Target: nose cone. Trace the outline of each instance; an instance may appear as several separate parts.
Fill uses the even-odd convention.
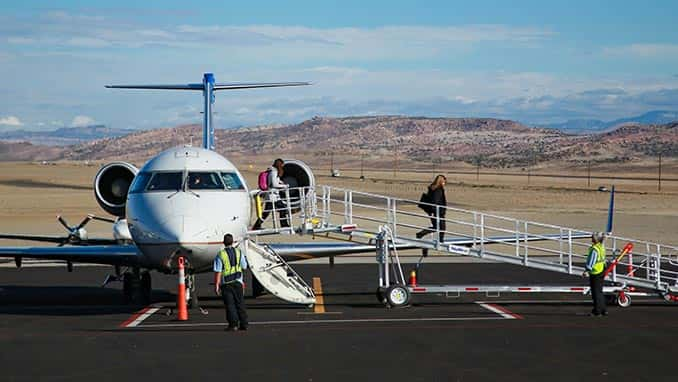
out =
[[[205,223],[201,219],[183,216],[172,216],[163,223],[160,231],[162,236],[161,240],[168,243],[175,243],[182,247],[187,248],[207,244],[209,233],[208,228]]]
[[[184,216],[172,216],[161,222],[158,230],[159,240],[168,243],[181,243],[187,240],[186,236],[184,220]]]
[[[130,227],[131,233],[135,240],[139,244],[180,246],[182,247],[196,245],[200,243],[206,242],[207,228],[205,224],[198,219],[177,215],[166,216],[162,219],[153,219],[148,216],[142,221],[137,221]]]

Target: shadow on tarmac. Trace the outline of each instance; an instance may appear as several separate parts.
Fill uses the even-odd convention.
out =
[[[0,314],[39,315],[69,316],[88,315],[100,315],[137,312],[143,305],[135,305],[125,304],[121,290],[96,287],[28,286],[2,285],[0,289]],[[162,290],[153,290],[152,297],[152,303],[175,301],[175,295]]]

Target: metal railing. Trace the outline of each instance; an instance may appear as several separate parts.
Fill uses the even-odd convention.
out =
[[[354,231],[377,235],[381,225],[386,225],[398,243],[415,247],[435,249],[446,255],[462,255],[570,274],[582,274],[589,247],[591,232],[587,231],[456,208],[431,205],[435,211],[431,216],[416,206],[423,203],[417,201],[328,186],[317,186],[313,188],[300,188],[274,192],[273,199],[278,198],[284,203],[268,203],[268,210],[274,217],[273,221],[274,229],[263,231],[273,233],[286,230],[280,227],[279,217],[287,216],[291,218],[289,232],[341,232],[341,226],[351,225],[357,227]],[[678,292],[678,247],[610,235],[605,242],[609,260],[628,243],[632,243],[634,248],[631,254],[621,259],[612,273],[608,276],[610,280],[624,284],[652,289],[662,292]],[[271,190],[258,195],[264,199],[271,200]]]

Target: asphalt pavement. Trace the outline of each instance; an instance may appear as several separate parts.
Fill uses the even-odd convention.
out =
[[[153,303],[149,306],[124,306],[118,282],[102,288],[101,283],[111,269],[104,267],[77,267],[69,274],[64,266],[48,267],[0,268],[0,381],[68,380],[73,381],[215,379],[241,380],[340,381],[352,380],[429,381],[560,380],[676,381],[675,347],[678,342],[678,306],[655,299],[635,299],[629,308],[610,306],[608,317],[589,317],[590,297],[579,294],[503,294],[497,297],[478,294],[414,296],[409,307],[388,309],[376,299],[377,269],[374,264],[300,265],[293,266],[310,285],[314,277],[322,288],[323,304],[312,307],[292,305],[267,294],[253,300],[248,283],[246,299],[251,325],[247,332],[226,332],[223,304],[212,292],[211,273],[198,276],[200,302],[204,311],[189,310],[189,321],[177,321],[174,309],[176,276],[153,273]],[[486,264],[425,264],[419,275],[419,284],[586,285],[586,279],[506,265]]]

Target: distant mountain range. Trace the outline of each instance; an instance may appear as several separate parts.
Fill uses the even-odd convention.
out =
[[[584,135],[568,134],[556,129],[532,128],[513,121],[482,118],[417,118],[398,116],[315,118],[297,124],[282,126],[267,126],[217,130],[217,150],[228,157],[252,158],[257,157],[273,158],[278,156],[304,158],[314,161],[326,161],[331,156],[344,163],[358,160],[362,157],[374,164],[391,166],[396,154],[400,163],[413,167],[430,166],[435,163],[458,161],[473,163],[480,161],[485,167],[525,167],[535,163],[570,164],[575,165],[590,161],[599,163],[636,161],[653,158],[660,152],[667,157],[678,156],[678,122],[659,125],[627,124],[611,131]],[[0,147],[0,160],[57,160],[98,161],[123,160],[141,163],[162,150],[191,142],[197,143],[202,132],[199,124],[136,132],[122,137],[101,139],[64,147],[53,146],[48,150],[24,143]]]
[[[0,140],[28,142],[35,145],[58,146],[66,146],[104,138],[113,138],[123,136],[137,131],[136,130],[107,128],[105,125],[92,125],[81,127],[70,127],[60,128],[56,130],[48,131],[16,130],[8,131],[4,132],[0,131]]]
[[[678,112],[674,111],[651,111],[635,117],[623,118],[607,122],[595,119],[581,119],[569,120],[565,122],[542,125],[538,126],[557,129],[568,133],[581,134],[599,132],[614,128],[622,125],[631,123],[642,124],[663,124],[678,121]]]
[[[472,164],[480,162],[483,167],[528,167],[537,163],[548,166],[578,166],[585,162],[604,163],[639,162],[656,159],[660,152],[665,158],[678,157],[678,122],[650,125],[627,123],[608,131],[586,134],[572,134],[549,128],[532,128],[514,121],[485,118],[433,118],[394,116],[367,116],[363,117],[331,118],[316,117],[301,123],[281,126],[264,126],[230,129],[217,129],[216,134],[217,150],[228,158],[250,161],[254,158],[286,157],[307,160],[311,163],[326,163],[332,158],[337,163],[359,166],[362,157],[373,166],[391,167],[395,160],[404,166],[423,168],[456,161]],[[202,129],[198,124],[135,132],[121,137],[99,139],[62,147],[54,146],[48,147],[17,142],[0,143],[0,160],[55,160],[100,161],[124,160],[140,164],[164,149],[191,143],[199,145]]]

